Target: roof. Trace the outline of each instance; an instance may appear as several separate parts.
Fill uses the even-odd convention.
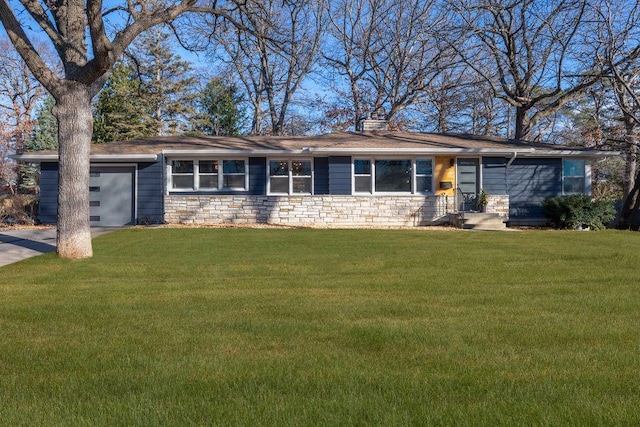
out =
[[[360,133],[344,132],[305,137],[275,136],[220,137],[210,136],[197,137],[189,136],[177,136],[155,137],[99,144],[92,144],[91,149],[91,159],[95,161],[135,161],[156,160],[159,155],[177,156],[181,155],[202,156],[216,154],[241,155],[348,155],[352,154],[365,155],[387,154],[444,155],[476,154],[506,156],[521,155],[527,157],[569,156],[596,157],[611,155],[615,153],[558,145],[533,143],[494,137],[484,137],[460,134],[414,133],[385,131]],[[15,159],[34,162],[43,161],[56,161],[58,153],[54,150],[32,152],[16,155]]]

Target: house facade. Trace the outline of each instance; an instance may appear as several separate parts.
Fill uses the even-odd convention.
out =
[[[611,153],[583,149],[468,136],[378,131],[359,133],[348,132],[309,137],[164,137],[93,145],[91,155],[90,190],[91,226],[166,223],[262,223],[289,225],[346,226],[414,226],[447,223],[454,212],[475,210],[475,198],[482,188],[488,195],[487,212],[496,212],[509,224],[526,225],[542,224],[546,221],[540,203],[548,196],[591,192],[591,162]],[[56,223],[58,153],[43,151],[18,155],[17,160],[41,164],[39,220],[44,223]]]

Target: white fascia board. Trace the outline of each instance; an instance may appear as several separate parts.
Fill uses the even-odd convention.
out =
[[[171,157],[182,156],[192,158],[204,157],[213,155],[226,156],[242,155],[243,156],[271,156],[311,155],[316,154],[325,156],[330,155],[439,155],[462,154],[476,154],[511,155],[515,152],[522,153],[530,153],[534,151],[534,148],[506,150],[502,149],[488,149],[484,148],[472,149],[458,148],[454,149],[448,148],[431,148],[425,149],[405,148],[320,148],[307,147],[297,150],[226,150],[222,149],[210,150],[163,150],[162,154]]]
[[[100,155],[90,155],[90,162],[135,162],[148,161],[153,162],[157,161],[158,156],[155,154],[104,154]],[[58,154],[38,155],[40,154],[19,154],[11,156],[11,157],[19,161],[38,163],[45,162],[59,162]]]
[[[343,149],[327,148],[311,148],[307,151],[311,153],[345,155],[345,154],[366,155],[445,155],[458,154],[463,155],[476,154],[499,155],[511,155],[515,152],[520,153],[530,153],[534,151],[534,148],[520,149],[513,149],[509,150],[489,148],[380,148],[376,149],[368,148]]]
[[[610,151],[590,151],[568,150],[538,150],[528,155],[526,153],[524,157],[571,157],[594,158],[603,158],[607,157],[618,156],[622,154],[620,152]]]
[[[44,162],[58,162],[58,155],[56,154],[49,155],[27,154],[14,154],[9,156],[11,158],[18,161],[31,162],[35,163]]]
[[[128,155],[126,154],[122,154],[116,155],[106,154],[104,155],[91,155],[90,158],[91,161],[101,162],[114,161],[114,160],[121,161],[131,161],[135,162],[146,161],[158,161],[158,154],[132,154]]]
[[[294,155],[309,154],[309,149],[295,150],[228,150],[222,149],[200,150],[190,150],[168,149],[161,152],[167,157],[182,157],[195,158],[217,156],[229,157],[230,156],[240,156],[244,157],[261,156],[286,155]]]

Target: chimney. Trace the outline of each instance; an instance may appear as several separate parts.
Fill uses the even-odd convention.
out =
[[[388,123],[386,120],[372,119],[364,119],[361,124],[361,128],[363,132],[374,131],[384,131],[388,130]]]

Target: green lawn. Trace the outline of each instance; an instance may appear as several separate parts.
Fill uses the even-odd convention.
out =
[[[628,232],[473,232],[426,230],[194,229],[129,229],[94,239],[95,258],[83,261],[62,261],[49,254],[0,269],[0,425],[126,426],[137,425],[305,426],[394,425],[640,425],[640,234]]]

